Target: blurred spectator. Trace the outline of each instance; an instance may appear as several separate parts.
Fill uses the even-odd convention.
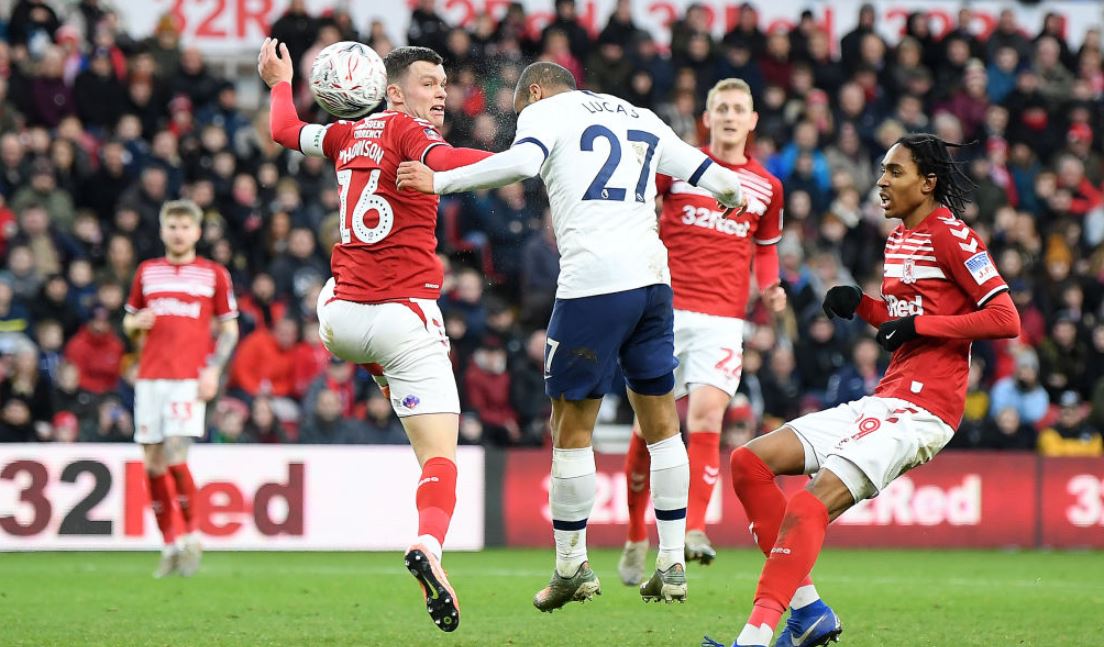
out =
[[[447,49],[447,34],[450,27],[436,11],[436,0],[417,0],[410,18],[407,34],[407,44],[414,46],[424,46],[441,53]],[[303,5],[299,2],[292,5]],[[275,25],[273,32],[275,36]]]
[[[1008,450],[1031,450],[1035,448],[1036,442],[1036,432],[1033,427],[1021,421],[1015,408],[1009,407],[997,412],[995,418],[986,421],[982,428],[981,434],[976,447],[983,449]]]
[[[76,106],[72,90],[63,77],[64,72],[62,52],[59,48],[49,47],[38,62],[36,74],[30,80],[30,109],[27,114],[29,124],[55,128],[61,122],[62,118],[75,112]]]
[[[108,308],[101,304],[92,307],[92,319],[82,326],[67,344],[65,350],[65,359],[78,367],[80,378],[80,388],[96,394],[103,394],[114,390],[119,380],[121,369],[120,365],[125,350],[124,345],[113,328]]]
[[[408,444],[408,439],[401,423],[395,415],[390,403],[376,388],[370,386],[370,394],[367,399],[365,410],[365,420],[356,422],[356,442],[363,444],[386,444],[395,445]]]
[[[294,387],[296,350],[299,342],[299,324],[294,318],[285,318],[278,321],[272,330],[261,328],[256,329],[240,342],[230,366],[228,386],[245,394],[247,400],[260,395],[288,398],[295,396]]]
[[[879,363],[879,348],[873,339],[863,337],[857,342],[852,351],[852,362],[835,371],[828,380],[824,405],[829,407],[857,400],[873,394],[874,389],[884,373],[884,369]]]
[[[546,335],[544,329],[538,329],[529,334],[525,344],[524,354],[515,357],[509,367],[510,379],[509,401],[512,409],[516,412],[522,436],[539,445],[547,435],[551,404],[544,387],[544,356],[546,344]]]
[[[132,412],[123,405],[118,397],[114,395],[109,395],[98,403],[93,419],[81,424],[80,441],[85,442],[132,442],[134,430]]]
[[[1068,390],[1081,391],[1084,386],[1082,382],[1086,366],[1087,348],[1078,338],[1077,323],[1064,313],[1052,324],[1049,337],[1039,346],[1040,372],[1045,376],[1044,383],[1052,401],[1057,401],[1059,396]]]
[[[274,412],[269,397],[258,397],[253,399],[250,409],[250,414],[242,433],[244,442],[267,444],[281,444],[289,441],[287,434]]]
[[[7,28],[7,38],[11,45],[16,46],[23,45],[34,51],[40,51],[44,44],[53,39],[55,33],[61,24],[56,13],[46,0],[18,0],[12,9]]]
[[[324,389],[319,393],[313,410],[307,411],[303,422],[300,426],[298,440],[299,444],[332,444],[353,442],[357,440],[357,423],[352,420],[343,417],[340,396],[333,391]]]
[[[578,21],[576,14],[576,7],[575,0],[555,0],[555,17],[544,29],[542,33],[542,41],[545,51],[549,51],[549,41],[557,32],[565,38],[572,57],[576,62],[586,61],[590,50],[590,38],[586,31]],[[576,74],[577,81],[583,81],[585,77],[581,74]]]
[[[1045,456],[1104,456],[1104,441],[1099,431],[1087,422],[1086,417],[1087,409],[1082,403],[1080,396],[1074,391],[1065,391],[1059,398],[1059,411],[1057,421],[1039,433],[1038,446],[1039,452]]]
[[[519,444],[523,438],[517,415],[510,402],[510,375],[507,371],[507,357],[501,341],[495,337],[487,337],[475,351],[464,375],[465,400],[483,424],[482,443],[495,446],[507,446]]]
[[[74,85],[73,95],[77,114],[88,128],[106,130],[115,125],[125,108],[124,102],[125,96],[123,85],[115,75],[109,51],[98,47],[91,54],[88,67],[77,76]]]
[[[1046,391],[1039,382],[1039,362],[1034,350],[1023,350],[1016,356],[1015,373],[996,382],[991,392],[991,400],[990,415],[995,417],[997,413],[1007,408],[1013,408],[1023,422],[1030,425],[1036,424],[1046,415],[1049,399]]]
[[[52,432],[51,423],[54,413],[48,377],[39,370],[37,351],[32,344],[23,344],[10,356],[3,359],[7,374],[0,382],[0,435],[8,442],[26,442],[50,440]]]

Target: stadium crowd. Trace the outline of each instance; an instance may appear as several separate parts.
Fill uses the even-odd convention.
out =
[[[617,95],[656,111],[691,144],[708,141],[700,119],[707,90],[722,77],[741,77],[752,86],[759,116],[753,152],[785,185],[785,232],[779,250],[791,306],[777,319],[756,305],[749,314],[740,391],[728,415],[729,445],[804,413],[870,393],[888,361],[864,323],[826,319],[820,303],[828,287],[850,283],[878,294],[883,240],[894,224],[883,219],[874,187],[880,157],[900,135],[922,131],[967,144],[958,154],[977,184],[974,203],[961,216],[984,237],[1020,311],[1024,329],[1019,340],[975,343],[965,418],[951,446],[1101,455],[1104,406],[1104,62],[1099,29],[1074,48],[1065,40],[1063,17],[1051,14],[1038,34],[1025,33],[1009,9],[986,40],[974,35],[970,9],[959,11],[957,28],[938,38],[923,13],[912,14],[900,40],[889,44],[876,32],[877,10],[864,5],[856,29],[831,43],[809,11],[795,17],[795,28],[764,33],[753,3],[740,6],[737,26],[718,40],[709,32],[706,9],[693,4],[671,27],[670,51],[632,23],[629,0],[622,0],[599,33],[590,33],[577,21],[573,0],[557,0],[555,20],[540,32],[529,31],[523,6],[511,4],[500,22],[481,14],[466,29],[447,24],[430,0],[418,0],[405,35],[376,20],[361,33],[342,9],[310,16],[298,0],[272,25],[271,35],[287,43],[296,65],[300,115],[324,121],[302,82],[318,49],[340,40],[362,40],[382,55],[404,42],[440,51],[450,78],[445,135],[453,144],[501,151],[513,136],[512,92],[520,70],[534,59],[550,60],[569,68],[585,88]],[[162,254],[156,215],[163,200],[188,196],[206,211],[200,252],[229,267],[238,297],[243,335],[210,423],[209,442],[404,443],[405,437],[388,404],[362,369],[332,359],[320,344],[313,304],[329,272],[328,251],[338,238],[336,181],[329,161],[288,153],[269,139],[266,104],[251,112],[239,107],[237,82],[212,73],[199,50],[183,45],[172,15],[161,18],[152,37],[136,41],[105,2],[18,0],[0,30],[0,441],[126,441],[131,438],[135,347],[121,332],[122,309],[138,261]],[[544,331],[555,293],[559,260],[541,185],[535,182],[442,199],[438,231],[440,258],[448,271],[441,301],[463,403],[461,442],[505,446],[545,444],[549,406],[543,390]],[[602,421],[628,422],[629,408],[613,396],[603,408]]]

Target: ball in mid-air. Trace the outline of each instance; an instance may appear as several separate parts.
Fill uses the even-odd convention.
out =
[[[360,117],[375,108],[384,98],[387,82],[385,66],[381,57],[371,48],[361,43],[349,41],[342,41],[324,48],[317,56],[312,66],[310,84],[313,95],[320,106],[334,116],[346,119]]]

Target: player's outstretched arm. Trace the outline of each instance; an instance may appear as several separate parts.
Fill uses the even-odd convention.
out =
[[[476,163],[493,155],[490,151],[468,148],[461,148],[446,146],[435,146],[429,150],[425,157],[424,164],[433,171],[446,171]]]
[[[397,188],[428,193],[444,194],[499,187],[537,176],[544,161],[543,151],[535,145],[523,143],[507,150],[490,156],[476,163],[451,170],[436,173],[420,162],[403,162],[397,170]]]
[[[299,119],[294,104],[291,82],[293,78],[293,67],[286,44],[280,42],[277,54],[277,40],[266,37],[258,57],[258,71],[263,81],[271,88],[270,101],[270,134],[274,141],[289,149],[299,151],[309,155],[323,156],[321,142],[325,134],[325,127],[317,124],[307,124]],[[312,146],[303,146],[303,135],[309,140],[316,140]]]
[[[1012,338],[1020,334],[1020,318],[1008,292],[1002,292],[983,305],[979,311],[961,315],[915,315],[889,321],[880,325],[876,340],[888,351],[893,352],[906,342],[917,337],[929,337],[947,339],[965,339],[974,340]]]

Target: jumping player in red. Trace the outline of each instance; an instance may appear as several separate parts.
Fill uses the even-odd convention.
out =
[[[422,587],[428,611],[437,626],[448,633],[459,625],[459,605],[441,564],[442,548],[456,502],[456,448],[458,436],[459,402],[442,315],[437,304],[444,271],[437,257],[435,231],[439,197],[396,189],[396,170],[401,161],[418,160],[436,170],[446,170],[479,161],[491,153],[450,147],[438,131],[444,120],[446,78],[441,57],[426,47],[400,47],[386,56],[388,110],[353,121],[341,121],[325,126],[299,121],[292,100],[292,65],[285,45],[266,38],[259,56],[258,72],[272,90],[270,124],[273,139],[287,148],[334,161],[340,191],[340,243],[334,246],[331,259],[332,277],[323,289],[318,302],[319,331],[326,348],[343,359],[368,366],[402,422],[422,470],[417,487],[418,537],[405,554],[406,566]]]
[[[949,441],[963,414],[972,340],[1016,337],[1021,324],[1007,287],[978,236],[959,218],[971,184],[946,151],[948,144],[929,134],[913,134],[900,138],[885,155],[877,184],[885,217],[903,220],[887,240],[881,298],[868,297],[857,286],[834,286],[826,295],[824,307],[829,316],[860,317],[878,328],[877,341],[893,355],[887,371],[872,396],[799,418],[733,452],[731,459],[734,489],[744,505],[760,546],[771,546],[758,585],[751,615],[733,647],[767,647],[777,624],[799,586],[808,576],[820,552],[829,523],[858,502],[874,496],[903,473],[932,459]],[[794,609],[778,643],[790,647],[825,645],[842,633],[839,617],[819,599],[801,609]],[[787,501],[773,479],[776,474],[815,474],[809,485]],[[707,638],[703,645],[722,645]]]
[[[719,473],[720,433],[727,406],[740,384],[744,327],[752,267],[759,290],[769,309],[776,312],[785,308],[786,295],[780,284],[776,244],[781,238],[783,198],[782,183],[746,154],[747,139],[757,124],[750,87],[743,80],[730,78],[719,81],[708,93],[704,122],[710,130],[710,144],[702,149],[715,162],[736,172],[745,191],[758,198],[757,207],[729,219],[710,193],[687,182],[658,174],[657,191],[663,198],[660,220],[660,236],[667,248],[674,299],[674,342],[679,365],[675,372],[675,398],[689,396],[687,420],[690,485],[686,522],[685,559],[710,564],[716,554],[705,533],[705,513]],[[629,514],[628,536],[619,565],[619,575],[625,585],[636,585],[643,579],[649,542],[644,517],[649,505],[650,454],[635,425],[625,464]]]
[[[204,435],[205,406],[217,393],[220,375],[232,353],[238,338],[237,309],[231,280],[225,268],[209,260],[197,257],[195,247],[201,235],[202,210],[190,200],[167,202],[160,211],[161,237],[166,249],[166,256],[141,262],[134,277],[123,322],[126,333],[142,342],[135,396],[135,440],[143,446],[152,505],[164,543],[161,561],[154,575],[159,578],[175,573],[188,577],[198,570],[202,552],[196,529],[194,510],[196,489],[186,458],[193,439]],[[210,331],[212,317],[219,320],[219,334],[212,354]],[[176,537],[175,513],[179,509],[186,534]]]

